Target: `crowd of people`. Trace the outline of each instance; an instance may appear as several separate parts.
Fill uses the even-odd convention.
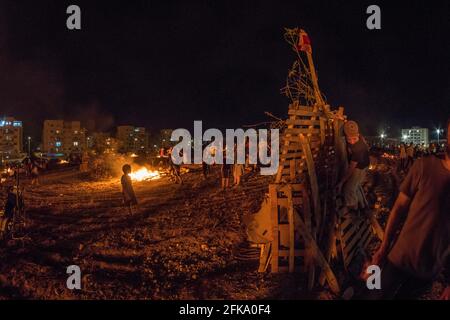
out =
[[[442,275],[447,285],[442,294],[442,299],[450,300],[450,154],[450,145],[441,150],[432,144],[426,148],[422,145],[402,144],[391,151],[399,156],[399,168],[407,173],[399,189],[399,193],[394,205],[390,212],[381,245],[373,256],[369,264],[379,266],[381,270],[381,289],[364,291],[358,298],[369,299],[386,299],[419,297],[421,293],[430,288],[434,280]],[[365,204],[361,202],[361,185],[364,179],[369,162],[369,147],[364,138],[359,132],[358,124],[353,121],[347,121],[344,125],[344,131],[346,139],[348,152],[348,166],[337,186],[338,192],[343,196],[344,202],[350,212],[361,210]],[[450,118],[447,127],[448,137],[447,141],[450,141]]]
[[[45,164],[40,163],[36,158],[26,158],[19,163],[9,164],[5,165],[2,173],[2,177],[0,183],[4,183],[8,184],[9,182],[14,181],[20,176],[30,179],[32,185],[39,185],[39,175],[41,171],[45,168]]]
[[[407,144],[402,142],[398,148],[399,164],[399,169],[407,172],[412,165],[415,160],[424,157],[432,156],[436,156],[444,152],[443,148],[437,146],[436,144],[432,143],[427,146],[423,145],[425,144],[419,145],[411,143]]]
[[[371,259],[370,264],[381,267],[381,289],[364,293],[358,298],[371,299],[390,299],[417,296],[439,276],[444,273],[446,286],[441,299],[450,299],[449,267],[450,239],[450,149],[448,145],[440,158],[440,150],[432,145],[425,149],[421,146],[401,144],[398,148],[401,169],[408,172],[399,189],[399,194],[389,215],[381,245]],[[358,124],[353,121],[347,121],[344,125],[348,159],[348,165],[337,185],[337,192],[341,194],[350,215],[369,211],[362,187],[370,162],[370,148],[364,137],[360,134]],[[233,185],[239,186],[247,164],[226,164],[226,148],[223,152],[223,162],[220,166],[221,178],[221,186],[223,190],[230,188],[230,179],[233,174]],[[122,181],[124,201],[129,208],[137,203],[129,176],[131,170],[130,166],[124,166],[124,174]],[[211,173],[211,165],[203,161],[202,171],[205,180]],[[450,119],[448,125],[448,141],[450,141]]]
[[[223,159],[222,163],[216,165],[220,167],[220,184],[223,190],[233,187],[241,186],[242,178],[246,170],[256,170],[257,165],[250,165],[247,156],[246,164],[230,164],[226,163],[226,155],[228,151],[225,147],[222,151]],[[182,184],[183,180],[180,171],[181,166],[174,163],[171,156],[173,148],[169,147],[170,148],[161,148],[159,153],[160,165],[168,167],[169,175],[175,183]],[[206,161],[202,161],[202,171],[203,179],[206,180],[211,176],[213,172],[212,168],[214,167],[215,163],[207,163]],[[212,159],[214,159],[216,155],[216,147],[209,147],[208,152]],[[204,145],[203,152],[208,148]],[[232,185],[230,179],[233,178]],[[234,150],[235,154],[236,150]],[[182,154],[180,154],[181,158]]]

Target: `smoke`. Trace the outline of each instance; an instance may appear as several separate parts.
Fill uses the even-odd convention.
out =
[[[95,99],[83,101],[72,102],[68,100],[64,71],[63,62],[53,58],[55,55],[37,42],[33,42],[22,29],[18,30],[19,23],[12,20],[20,6],[10,5],[0,2],[0,117],[11,116],[23,121],[26,135],[31,135],[39,140],[42,130],[43,120],[50,119],[80,120],[83,126],[90,131],[109,131],[114,124],[114,117],[108,112],[103,109],[101,103]]]
[[[61,115],[61,107],[63,103],[64,91],[61,74],[55,72],[51,65],[42,62],[30,61],[24,58],[18,57],[13,57],[9,43],[9,35],[6,16],[4,8],[4,4],[0,4],[0,90],[1,112],[0,116],[13,116],[18,119],[25,121],[26,129],[29,132],[38,133],[47,114]]]
[[[68,108],[65,117],[67,118],[71,118],[74,120],[80,120],[84,128],[86,128],[90,132],[98,131],[96,132],[103,132],[111,130],[115,123],[114,116],[110,113],[106,111],[98,101],[92,101],[82,105],[77,105]]]

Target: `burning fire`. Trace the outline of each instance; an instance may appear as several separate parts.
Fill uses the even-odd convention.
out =
[[[395,159],[395,156],[387,153],[385,153],[387,152],[383,153],[382,157],[384,158]]]
[[[138,170],[131,173],[130,176],[133,181],[144,181],[160,179],[161,177],[158,171],[156,171],[148,170],[147,168],[143,167],[139,169]]]

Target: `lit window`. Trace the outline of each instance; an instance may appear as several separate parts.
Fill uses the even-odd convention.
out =
[[[78,146],[78,141],[74,141],[73,144],[74,146]]]

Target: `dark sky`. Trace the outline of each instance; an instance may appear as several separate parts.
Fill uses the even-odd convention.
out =
[[[365,134],[376,134],[384,126],[390,126],[392,136],[400,126],[422,125],[431,128],[444,125],[450,113],[450,1],[286,1],[243,0],[127,1],[38,1],[0,0],[0,113],[14,116],[24,121],[26,132],[38,137],[44,119],[54,118],[81,119],[89,129],[107,130],[118,124],[133,124],[145,126],[152,130],[164,128],[191,127],[193,120],[203,120],[207,127],[235,128],[265,120],[264,110],[285,117],[289,100],[280,94],[287,72],[294,59],[293,53],[283,38],[283,28],[299,26],[309,32],[321,89],[332,106],[343,105],[349,118],[360,121]],[[382,30],[370,31],[366,29],[366,6],[376,3],[382,8]],[[82,31],[69,31],[66,27],[66,9],[69,4],[78,4],[82,11]]]

